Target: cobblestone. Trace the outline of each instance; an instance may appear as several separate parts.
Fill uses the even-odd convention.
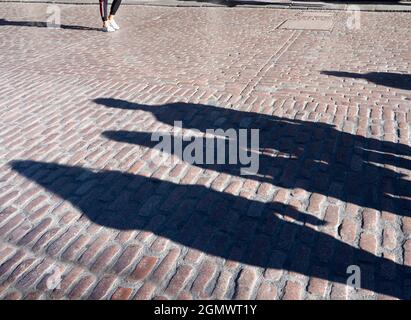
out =
[[[60,5],[62,22],[61,29],[46,28],[47,4],[2,3],[0,10],[0,256],[0,299],[235,299],[402,299],[410,297],[411,265],[411,99],[410,12],[361,12],[361,26],[354,30],[347,27],[351,12],[331,11],[320,19],[332,19],[332,31],[277,29],[286,20],[318,20],[313,10],[281,10],[257,8],[128,6],[119,10],[118,22],[123,28],[114,34],[99,33],[98,6]],[[152,132],[172,132],[176,121],[181,121],[183,133],[189,130],[260,128],[259,174],[242,176],[239,165],[187,164],[176,154],[163,153],[175,162],[155,165],[150,161],[155,144],[150,139]],[[347,266],[354,264],[362,267],[362,290],[347,287]],[[51,289],[48,283],[56,265],[62,276],[58,287]]]

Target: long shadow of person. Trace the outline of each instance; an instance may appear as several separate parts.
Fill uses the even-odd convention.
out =
[[[337,77],[351,78],[360,79],[364,79],[375,84],[390,87],[397,88],[405,90],[411,90],[411,74],[404,74],[388,72],[371,72],[362,74],[360,73],[347,72],[335,71],[322,71],[321,74]]]
[[[411,185],[408,179],[402,179],[411,166],[411,148],[407,145],[374,139],[339,131],[329,124],[282,118],[222,108],[206,105],[178,103],[155,106],[142,105],[115,99],[96,99],[95,102],[113,108],[148,111],[153,114],[157,120],[172,126],[179,125],[187,129],[196,129],[203,133],[210,129],[220,129],[224,130],[244,128],[260,128],[260,150],[249,150],[260,152],[258,174],[247,176],[247,178],[266,182],[286,188],[302,188],[308,191],[323,194],[345,202],[405,216],[411,216]],[[137,144],[152,148],[157,142],[150,140],[150,133],[143,133],[123,131],[105,131],[104,136],[117,141]],[[220,165],[203,163],[195,165],[234,175],[241,175],[242,164]],[[406,173],[397,172],[401,170]]]
[[[94,172],[85,168],[33,161],[15,161],[10,163],[12,169],[75,206],[94,223],[107,227],[122,230],[147,230],[185,246],[197,249],[207,254],[250,265],[266,268],[284,269],[309,276],[345,284],[348,278],[347,269],[350,265],[358,265],[361,271],[361,288],[400,298],[410,297],[410,291],[405,282],[406,276],[410,274],[410,268],[350,246],[328,235],[315,230],[316,226],[323,226],[323,221],[298,211],[290,206],[274,202],[264,202],[243,198],[232,194],[214,191],[203,186],[178,184],[116,171],[106,171]]]
[[[58,27],[62,29],[73,30],[94,31],[101,31],[101,29],[97,28],[83,26],[71,25],[66,25],[64,24],[56,26],[45,23],[47,22],[37,21],[12,21],[4,19],[0,19],[0,26],[12,26],[33,27],[43,28],[52,27]]]

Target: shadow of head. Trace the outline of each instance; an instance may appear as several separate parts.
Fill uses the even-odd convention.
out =
[[[405,74],[386,72],[377,72],[363,73],[365,74],[347,72],[333,71],[322,71],[321,74],[337,77],[349,78],[360,79],[364,79],[375,84],[405,90],[411,90],[411,74]]]
[[[126,100],[111,98],[98,98],[93,100],[96,104],[103,105],[109,108],[121,109],[126,110],[139,110],[149,112],[156,114],[160,114],[166,112],[173,112],[188,113],[191,111],[198,111],[197,107],[200,105],[191,103],[179,102],[171,103],[160,105],[148,105],[144,104],[132,103]],[[201,105],[201,108],[206,108],[211,111],[211,110],[216,109],[216,107],[205,105]]]

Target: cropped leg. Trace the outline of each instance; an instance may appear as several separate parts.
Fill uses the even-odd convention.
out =
[[[101,17],[103,21],[103,22],[108,20],[108,0],[99,0],[100,10]]]
[[[113,0],[111,7],[110,14],[114,16],[116,13],[122,1],[123,0]]]

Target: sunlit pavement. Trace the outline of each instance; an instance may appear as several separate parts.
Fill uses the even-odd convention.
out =
[[[117,20],[122,29],[112,34],[101,33],[98,6],[1,3],[0,16],[0,298],[5,299],[200,299],[360,299],[411,298],[411,90],[410,13],[283,10],[248,8],[185,8],[133,6],[120,7]],[[172,130],[176,120],[186,129],[260,129],[259,174],[241,176],[240,165],[187,164],[174,155],[175,162],[151,163],[153,144],[150,133]],[[347,286],[353,271],[360,270],[360,289]],[[61,28],[51,28],[60,18]]]

